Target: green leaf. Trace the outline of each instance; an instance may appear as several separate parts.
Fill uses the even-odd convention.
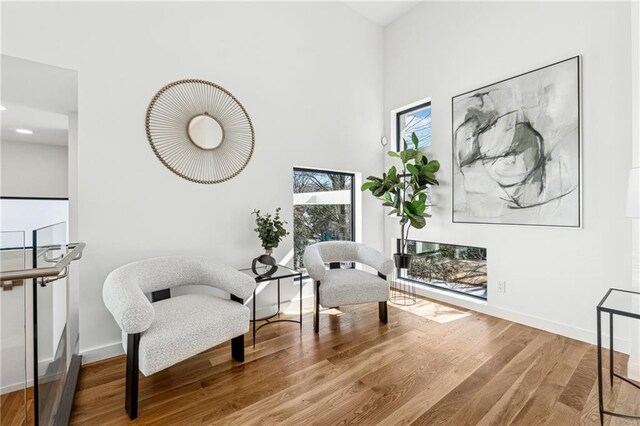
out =
[[[376,197],[382,197],[383,195],[386,191],[384,187],[385,186],[381,186],[377,188],[372,190],[372,194]]]
[[[407,164],[406,169],[413,175],[418,175],[420,174],[420,170],[419,168],[412,164]]]
[[[389,178],[395,178],[397,174],[397,170],[395,166],[393,166],[388,170],[388,174]]]
[[[407,149],[400,152],[400,157],[402,162],[405,163],[415,158],[417,154],[420,154],[420,152],[412,149]]]
[[[432,160],[425,165],[421,167],[421,171],[424,175],[425,174],[429,173],[434,174],[440,169],[440,163],[436,160]]]
[[[435,174],[431,173],[427,173],[423,175],[423,177],[425,182],[431,185],[439,185],[439,183],[435,176]]]
[[[417,229],[421,229],[426,225],[426,221],[424,217],[420,216],[414,216],[409,218],[410,222],[413,227]]]
[[[411,203],[411,209],[413,214],[417,216],[419,216],[423,215],[426,209],[426,207],[424,201],[417,200],[412,202]]]
[[[400,154],[398,152],[392,151],[388,151],[388,156],[396,158],[400,158]]]
[[[361,187],[361,191],[365,191],[378,185],[379,185],[379,183],[374,181],[369,181],[364,183],[363,183]]]
[[[414,214],[413,210],[412,212],[412,207],[410,202],[406,201],[403,204],[403,209],[404,213],[408,216],[413,216]]]
[[[394,203],[394,207],[399,211],[401,204],[402,200],[401,196],[400,191],[396,191],[398,192],[395,192]]]
[[[413,132],[411,136],[413,144],[414,144],[416,150],[417,149],[418,149],[419,144],[419,140],[415,132]]]

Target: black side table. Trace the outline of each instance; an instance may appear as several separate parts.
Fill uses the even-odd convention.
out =
[[[640,319],[640,293],[627,290],[610,288],[597,307],[597,349],[598,371],[599,408],[601,425],[603,423],[605,414],[607,415],[630,419],[640,419],[640,417],[608,411],[604,409],[603,396],[602,369],[602,352],[601,317],[603,312],[609,313],[610,328],[609,332],[610,342],[610,361],[609,370],[611,387],[615,376],[639,389],[640,386],[627,378],[617,374],[614,370],[614,315],[617,315],[631,318]]]
[[[256,319],[256,294],[257,288],[253,291],[252,310],[253,336],[253,346],[255,349],[256,334],[259,329],[270,324],[281,322],[291,322],[300,324],[300,331],[302,334],[302,289],[303,283],[302,276],[302,272],[281,265],[277,265],[277,269],[272,275],[265,277],[255,274],[250,267],[239,270],[255,279],[256,283],[268,282],[277,280],[277,313],[266,317]],[[299,320],[285,319],[272,319],[282,313],[281,310],[281,293],[280,280],[286,278],[292,277],[300,281],[300,293]],[[266,271],[269,268],[263,267],[259,267],[258,272],[262,270]],[[265,323],[258,326],[255,324],[259,321],[265,321]]]

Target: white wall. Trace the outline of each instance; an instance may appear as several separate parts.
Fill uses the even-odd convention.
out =
[[[81,262],[80,327],[82,351],[119,342],[120,332],[102,302],[101,287],[108,272],[130,261],[153,256],[175,254],[205,255],[235,267],[246,266],[261,251],[250,213],[255,207],[265,211],[281,206],[285,218],[292,224],[292,165],[361,172],[366,176],[381,168],[380,136],[382,132],[382,30],[339,3],[2,3],[2,49],[5,54],[78,70],[79,98],[77,165],[78,199],[78,236],[88,246]],[[149,101],[163,85],[181,78],[203,78],[227,88],[242,102],[252,119],[257,136],[254,154],[246,169],[236,178],[218,185],[198,185],[179,178],[163,166],[151,151],[144,132],[144,115]],[[368,196],[362,202],[363,242],[382,248],[382,209]],[[292,235],[274,253],[280,259],[292,251]]]
[[[3,140],[0,144],[0,195],[5,196],[66,198],[68,194],[68,180],[67,176],[68,160],[67,146],[62,146]]]
[[[640,167],[640,2],[633,2],[631,9],[632,44],[631,49],[632,66],[631,71],[632,87],[632,130],[632,166],[636,167]],[[634,291],[640,291],[640,219],[632,219],[632,279]],[[629,377],[640,381],[640,325],[637,321],[632,328],[632,349],[628,369]]]
[[[427,2],[387,27],[385,34],[385,112],[418,99],[432,97],[433,145],[429,150],[442,164],[441,185],[434,192],[434,217],[425,229],[411,234],[414,239],[488,247],[489,297],[487,305],[472,305],[478,309],[588,341],[595,341],[595,307],[608,287],[630,287],[631,255],[631,222],[624,217],[627,171],[631,164],[631,116],[630,3],[561,2],[473,2]],[[582,88],[584,195],[584,229],[578,230],[487,225],[451,224],[451,98],[456,95],[576,55],[582,55],[583,75]],[[622,325],[616,331],[620,349],[629,350],[629,328]],[[387,241],[397,235],[395,221],[387,219],[385,231]],[[495,292],[497,280],[506,280],[507,293]]]

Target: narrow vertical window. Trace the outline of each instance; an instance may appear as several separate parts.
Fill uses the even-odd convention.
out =
[[[396,113],[396,129],[397,133],[396,138],[396,149],[399,151],[403,149],[402,144],[404,139],[411,147],[411,135],[415,132],[419,142],[419,149],[430,147],[431,143],[431,124],[432,120],[431,113],[431,102],[430,101],[402,110]]]
[[[321,241],[340,240],[354,241],[354,175],[349,173],[310,169],[294,168],[293,173],[294,251],[294,268],[304,268],[302,257],[306,246]]]

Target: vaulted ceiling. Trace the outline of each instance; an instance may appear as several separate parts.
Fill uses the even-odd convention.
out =
[[[344,4],[368,19],[373,22],[383,27],[388,25],[421,3],[421,1],[394,1],[389,0],[385,1],[343,1]]]

